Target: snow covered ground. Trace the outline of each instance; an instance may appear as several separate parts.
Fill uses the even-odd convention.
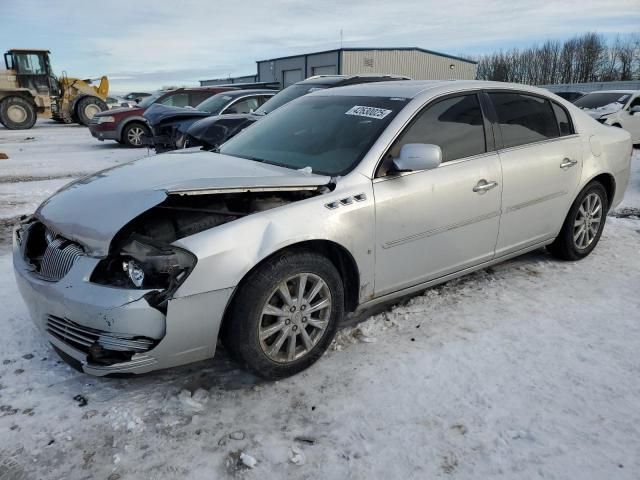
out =
[[[266,384],[240,370],[222,354],[212,361],[129,379],[99,379],[80,374],[61,362],[33,327],[15,287],[7,245],[0,247],[0,480],[4,472],[25,473],[25,478],[108,479],[169,478],[303,478],[602,479],[639,479],[640,475],[640,223],[640,151],[635,151],[633,180],[618,218],[609,217],[601,242],[592,255],[578,263],[559,263],[540,251],[440,286],[340,333],[334,346],[315,366],[291,379]],[[0,220],[25,213],[70,178],[147,153],[93,140],[84,128],[40,123],[29,132],[0,131],[0,150],[11,158],[0,162]]]

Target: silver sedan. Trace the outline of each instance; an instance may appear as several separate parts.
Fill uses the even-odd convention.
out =
[[[137,160],[74,182],[50,198],[16,229],[14,237],[14,266],[19,288],[34,320],[61,357],[89,374],[140,373],[212,358],[219,340],[246,368],[271,380],[294,374],[314,363],[325,352],[344,316],[545,246],[557,259],[578,260],[588,255],[600,240],[608,210],[620,203],[629,179],[631,144],[629,133],[600,124],[569,103],[544,90],[518,85],[469,81],[406,81],[353,86],[316,92],[285,105],[212,152],[189,149]]]

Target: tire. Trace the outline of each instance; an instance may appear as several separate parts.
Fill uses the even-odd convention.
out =
[[[605,189],[601,183],[595,181],[586,186],[577,197],[568,213],[558,237],[547,248],[554,257],[564,260],[575,261],[588,256],[598,243],[604,227],[608,210],[608,197]],[[591,215],[584,215],[590,211]]]
[[[293,375],[307,368],[319,359],[332,342],[337,328],[344,314],[344,294],[342,280],[336,268],[328,258],[308,250],[288,250],[269,259],[255,269],[242,283],[232,303],[222,333],[223,342],[232,356],[247,369],[265,379],[274,380]],[[291,298],[289,302],[285,301],[286,294],[278,287],[286,285]],[[305,285],[301,303],[297,294],[301,282]],[[283,316],[264,313],[266,311],[285,314]]]
[[[125,126],[122,132],[121,141],[122,144],[128,147],[135,148],[139,148],[145,145],[143,138],[144,136],[148,136],[150,132],[147,126],[139,122],[131,122]]]
[[[74,120],[83,125],[88,126],[94,115],[100,112],[108,110],[107,104],[98,97],[89,96],[85,96],[76,103],[74,110],[75,116],[73,116]]]
[[[0,121],[7,129],[14,130],[18,130],[29,129],[33,127],[37,118],[37,114],[35,106],[28,100],[19,96],[11,96],[3,99],[0,103]]]

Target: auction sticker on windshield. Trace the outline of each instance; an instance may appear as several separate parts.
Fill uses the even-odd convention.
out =
[[[345,114],[377,119],[382,119],[386,117],[393,110],[384,109],[375,107],[371,107],[363,106],[356,105],[346,112]]]

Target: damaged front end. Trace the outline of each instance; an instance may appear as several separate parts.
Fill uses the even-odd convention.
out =
[[[218,271],[196,272],[202,259],[183,245],[180,240],[261,212],[314,197],[332,189],[331,178],[232,158],[201,151],[195,154],[172,154],[156,157],[154,167],[142,176],[135,176],[136,163],[101,173],[70,185],[43,203],[34,216],[24,221],[14,234],[14,268],[20,291],[35,322],[48,336],[48,340],[64,358],[85,372],[97,375],[128,372],[141,373],[209,358],[214,354],[219,327],[235,285],[230,282],[201,281],[221,275]],[[198,177],[191,170],[200,158],[205,171],[217,165],[221,174],[214,178]],[[179,164],[185,159],[194,159],[171,176],[159,166],[164,159],[169,166]],[[180,288],[192,275],[196,280],[181,294]],[[149,187],[140,189],[140,180],[146,181]],[[107,198],[112,204],[105,208]]]

